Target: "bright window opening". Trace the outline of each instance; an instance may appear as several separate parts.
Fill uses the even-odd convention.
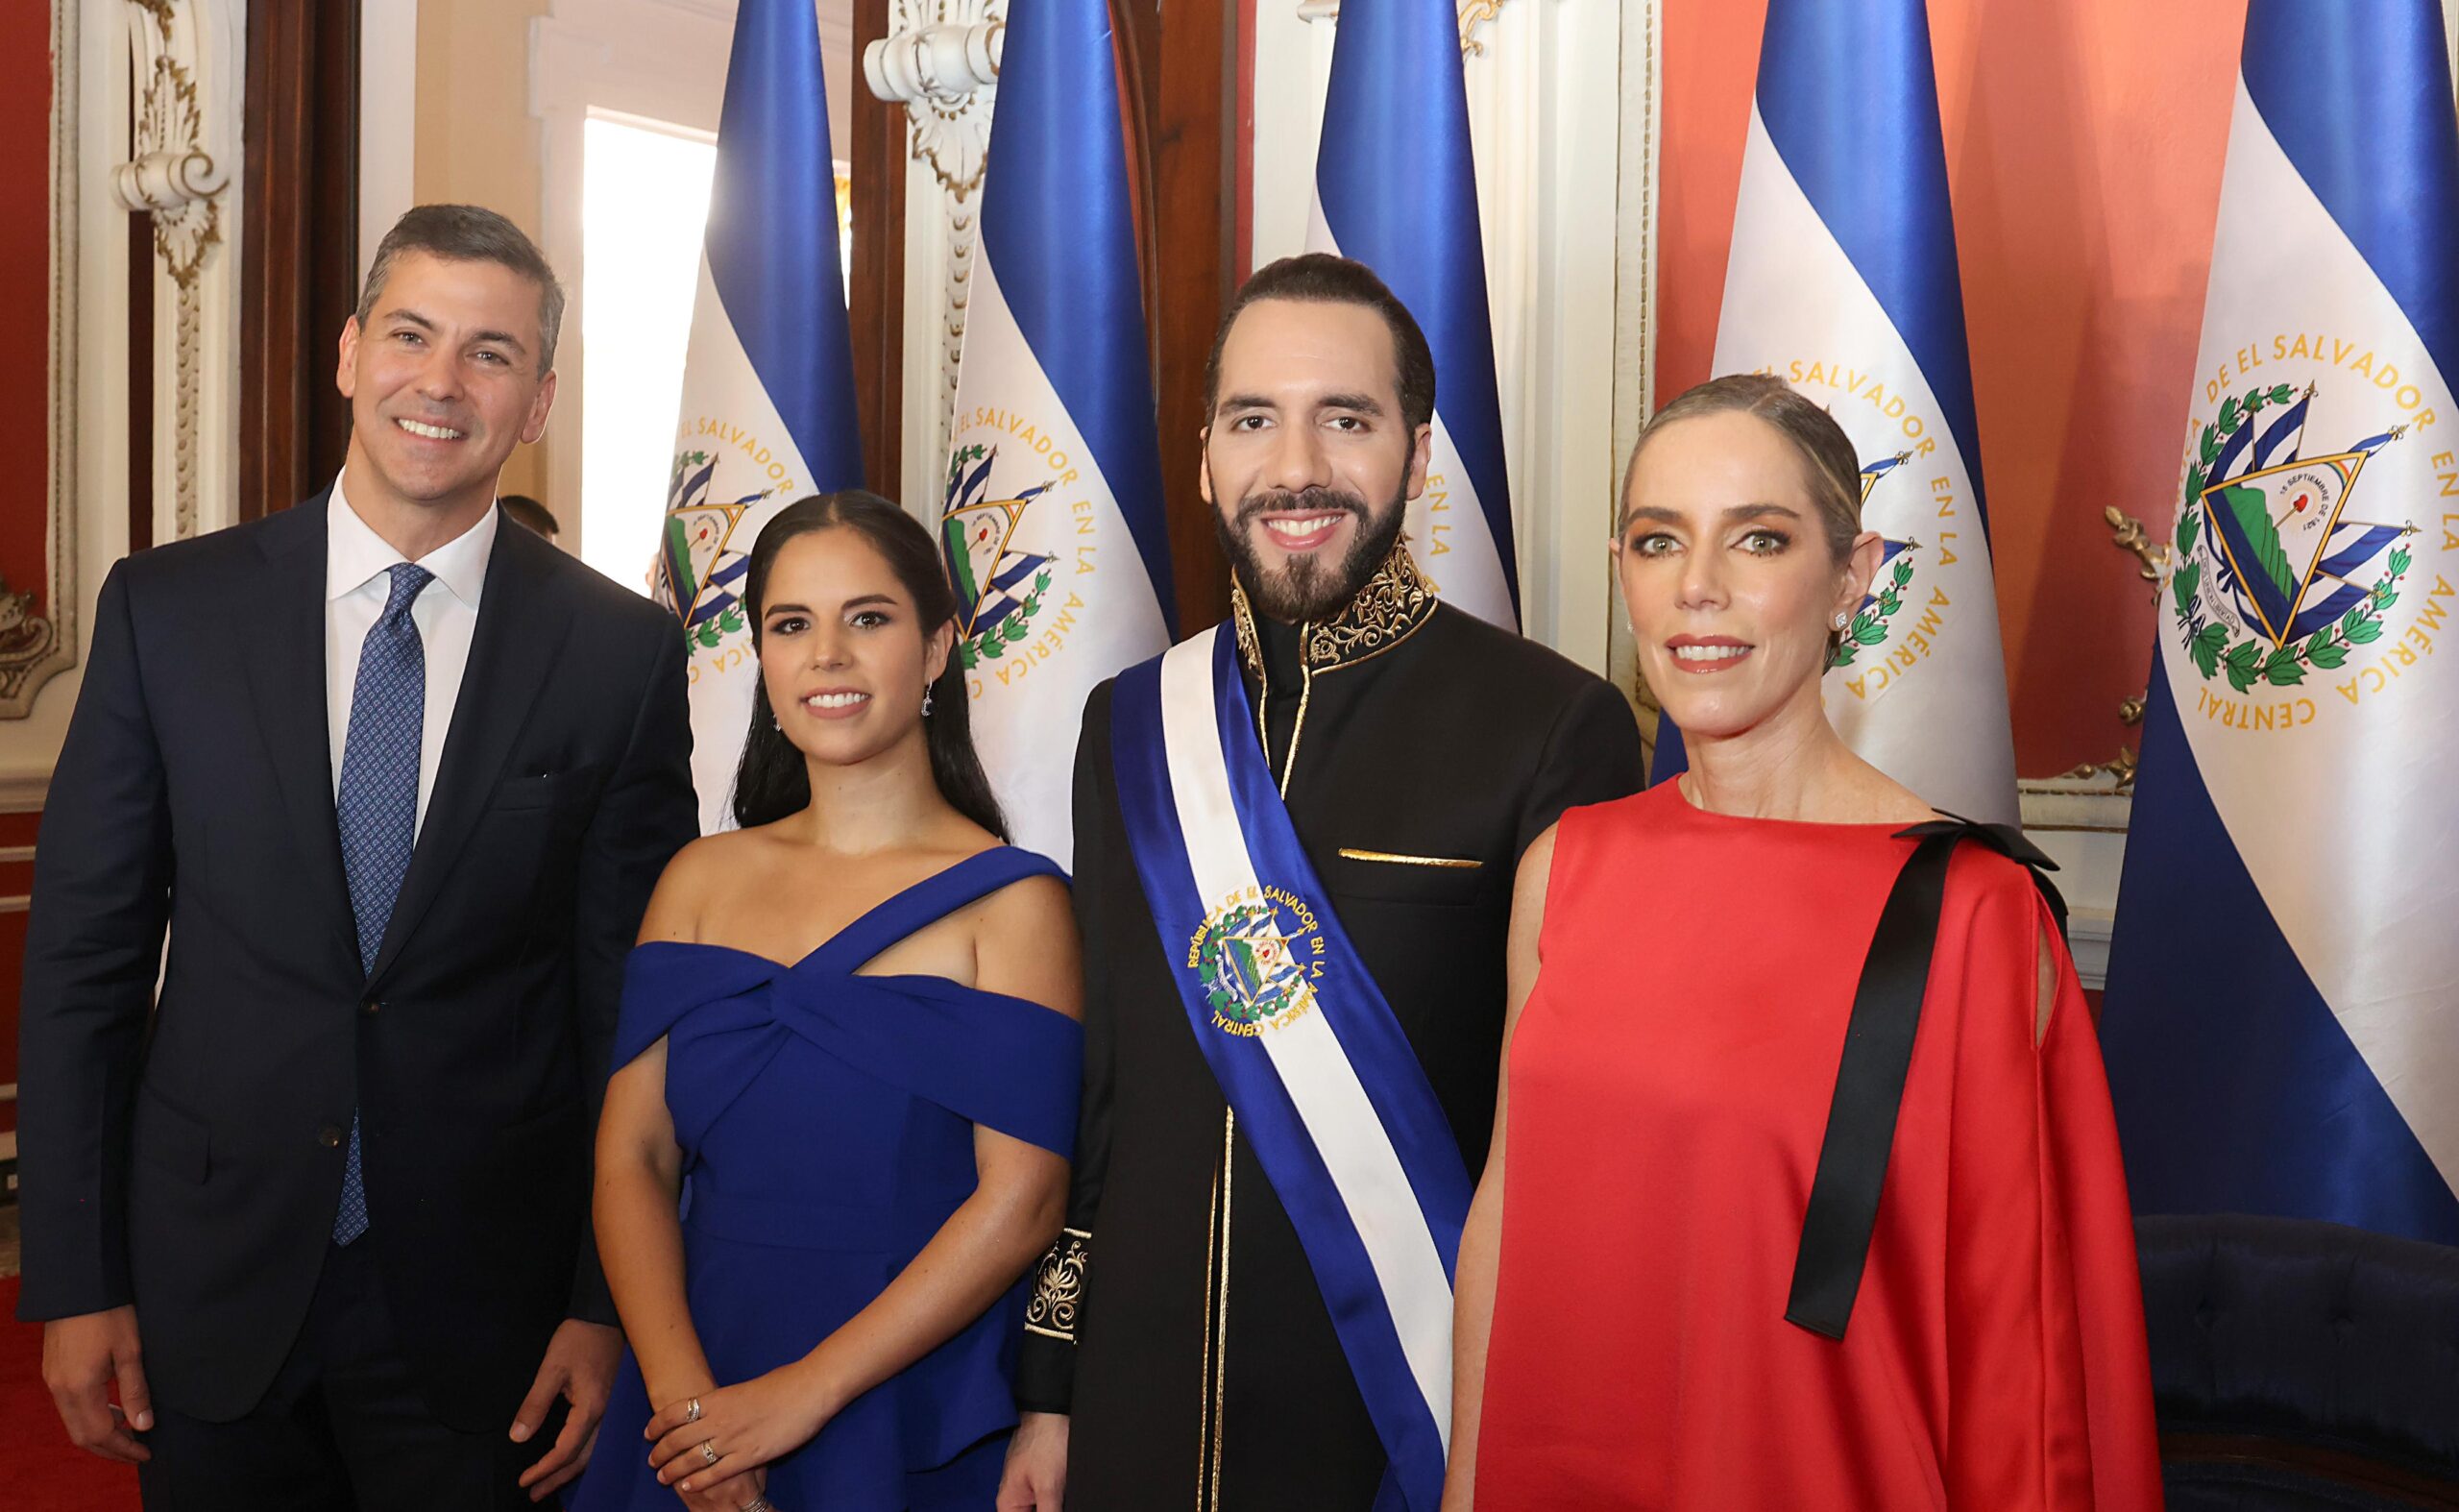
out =
[[[645,594],[664,510],[716,152],[713,140],[684,132],[593,114],[584,126],[584,388],[581,556],[591,567]]]

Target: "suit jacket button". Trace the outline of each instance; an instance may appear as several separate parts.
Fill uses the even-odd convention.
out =
[[[360,1008],[363,1014],[369,1016],[375,1016],[380,1010],[382,1005],[378,1000],[369,999],[361,1003]]]
[[[342,1143],[346,1131],[337,1125],[329,1123],[320,1128],[317,1134],[318,1142],[324,1147],[329,1149],[338,1148]]]

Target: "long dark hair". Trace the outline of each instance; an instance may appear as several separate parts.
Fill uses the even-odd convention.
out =
[[[886,561],[914,603],[925,637],[956,617],[956,599],[929,531],[899,505],[866,491],[847,490],[803,498],[777,514],[761,529],[748,558],[746,604],[756,655],[760,641],[769,575],[782,547],[798,536],[840,525],[858,532]],[[970,737],[968,690],[961,657],[953,648],[946,667],[931,689],[932,710],[924,724],[934,783],[944,799],[962,816],[1005,841],[1010,833]],[[746,827],[774,821],[806,808],[812,800],[805,755],[778,729],[763,678],[756,685],[750,726],[736,778],[732,807],[738,824]]]

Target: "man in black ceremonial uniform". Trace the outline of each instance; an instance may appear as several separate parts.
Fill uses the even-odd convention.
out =
[[[1208,373],[1205,489],[1233,565],[1238,659],[1267,761],[1304,850],[1357,956],[1391,1007],[1475,1179],[1489,1145],[1505,996],[1504,949],[1513,876],[1522,849],[1569,807],[1626,795],[1642,779],[1637,727],[1613,687],[1551,651],[1438,601],[1400,533],[1406,502],[1424,489],[1434,392],[1434,361],[1412,316],[1362,264],[1312,254],[1258,271],[1227,312]],[[1127,838],[1113,768],[1112,684],[1089,699],[1075,770],[1076,903],[1086,961],[1086,1075],[1069,1217],[1034,1287],[1018,1393],[1025,1416],[999,1505],[1056,1512],[1061,1494],[1070,1512],[1368,1511],[1387,1459],[1296,1231],[1201,1049],[1172,972],[1187,942],[1160,939]]]

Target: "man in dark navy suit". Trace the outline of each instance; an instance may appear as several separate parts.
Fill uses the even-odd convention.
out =
[[[44,814],[24,976],[20,1120],[24,1275],[20,1317],[45,1320],[45,1378],[78,1445],[137,1465],[150,1508],[518,1508],[573,1477],[587,1458],[621,1350],[616,1317],[589,1236],[591,1149],[626,954],[661,866],[694,832],[683,641],[671,617],[504,520],[495,501],[501,465],[547,425],[563,296],[539,251],[503,217],[467,206],[414,208],[384,238],[338,356],[354,427],[343,474],[326,494],[268,519],[123,560],[101,589],[91,655]]]

